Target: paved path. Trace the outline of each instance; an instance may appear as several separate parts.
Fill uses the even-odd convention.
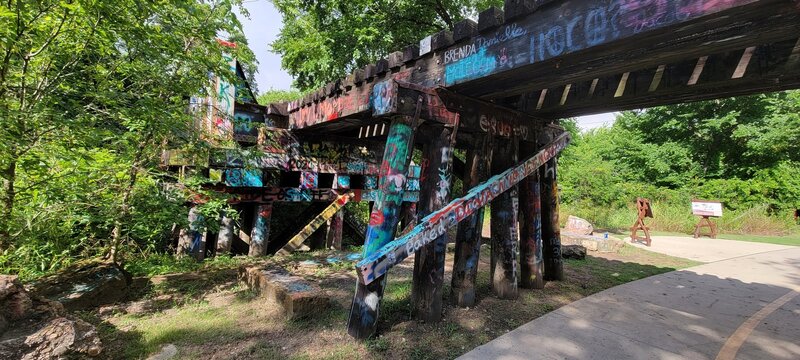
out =
[[[524,325],[464,355],[460,359],[745,359],[800,359],[800,247],[742,256],[655,276],[615,287],[572,303]]]
[[[633,244],[634,246],[651,251],[669,255],[708,263],[723,260],[759,253],[792,248],[791,246],[720,239],[701,238],[695,239],[691,237],[667,236],[652,236],[651,248],[637,242]],[[630,238],[625,238],[625,242],[629,244]]]

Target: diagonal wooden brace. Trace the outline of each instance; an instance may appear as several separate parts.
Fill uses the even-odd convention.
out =
[[[563,133],[537,153],[516,166],[494,176],[484,183],[472,189],[463,197],[453,200],[445,207],[428,215],[409,233],[383,246],[380,251],[375,252],[359,262],[356,266],[360,281],[364,284],[368,284],[384,274],[392,267],[398,264],[423,246],[432,241],[472,213],[488,204],[492,200],[522,180],[558,154],[568,145],[571,136],[567,133]]]

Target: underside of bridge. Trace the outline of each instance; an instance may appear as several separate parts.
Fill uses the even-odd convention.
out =
[[[496,297],[515,299],[518,286],[540,288],[546,280],[561,279],[556,155],[568,144],[569,136],[557,125],[560,118],[796,88],[800,85],[800,2],[787,0],[507,0],[504,9],[491,8],[480,13],[478,21],[462,20],[450,31],[442,31],[323,87],[296,102],[270,105],[280,124],[259,135],[256,149],[281,156],[254,161],[266,174],[274,170],[283,186],[298,187],[286,177],[300,176],[300,189],[318,188],[318,183],[306,184],[306,173],[329,174],[333,186],[315,201],[339,202],[356,197],[351,190],[362,186],[374,203],[366,233],[364,259],[358,265],[359,279],[348,326],[350,334],[361,339],[374,335],[388,269],[411,255],[416,256],[411,305],[416,318],[433,323],[441,319],[445,244],[450,241],[457,243],[450,298],[458,307],[475,304],[475,281],[484,207],[491,203],[491,284]],[[300,155],[285,150],[287,144],[308,150],[304,144],[328,141],[378,154],[364,168],[330,167],[312,156],[314,165],[301,165],[292,161]],[[409,203],[416,203],[417,225],[398,235],[400,217],[408,218]],[[268,203],[287,199],[264,196],[264,189],[249,189],[241,198]],[[228,172],[248,162],[227,157],[218,164]],[[350,176],[374,177],[375,186],[350,185]],[[452,175],[463,180],[464,194],[451,194]],[[417,171],[410,158],[416,146],[424,155]],[[453,161],[454,149],[466,150],[466,162]],[[284,150],[277,151],[268,144],[280,136]],[[456,239],[448,239],[448,228],[458,227]],[[335,179],[347,177],[347,186]]]

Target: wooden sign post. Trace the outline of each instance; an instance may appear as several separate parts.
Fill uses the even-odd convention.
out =
[[[694,238],[698,238],[702,227],[708,227],[710,230],[710,238],[715,239],[717,235],[717,228],[715,223],[709,218],[714,217],[722,217],[722,203],[718,201],[713,201],[693,199],[692,202],[692,214],[700,217],[699,221],[695,227]]]
[[[638,241],[637,234],[637,230],[641,230],[645,233],[645,238],[643,239],[648,247],[651,246],[651,239],[649,231],[649,228],[645,225],[644,220],[646,217],[653,218],[652,210],[649,199],[643,198],[638,198],[636,203],[638,214],[637,219],[631,228],[631,243]]]

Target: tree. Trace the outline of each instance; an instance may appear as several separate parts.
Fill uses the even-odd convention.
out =
[[[195,120],[186,111],[189,95],[207,92],[209,71],[232,80],[234,76],[222,58],[225,51],[247,63],[252,62],[253,56],[244,42],[234,49],[222,46],[214,39],[222,33],[241,40],[241,26],[231,9],[240,2],[225,0],[206,2],[187,0],[154,3],[126,0],[112,2],[87,0],[53,1],[12,1],[0,6],[0,113],[4,123],[0,130],[0,175],[3,181],[0,221],[0,251],[21,232],[21,224],[31,227],[31,218],[19,219],[18,200],[43,199],[42,194],[57,188],[64,199],[76,198],[72,191],[87,191],[95,196],[86,204],[59,204],[88,216],[101,216],[90,223],[107,226],[111,240],[105,243],[113,261],[117,261],[117,251],[130,226],[130,216],[136,205],[131,202],[143,176],[151,183],[156,173],[161,147],[170,139],[189,136]],[[57,184],[60,177],[74,181],[76,173],[94,181],[90,190],[80,184],[72,189]],[[57,197],[47,197],[48,207],[58,202]],[[96,167],[97,161],[107,166]]]
[[[502,6],[503,0],[426,0],[422,1],[400,0],[324,0],[311,2],[299,0],[274,0],[274,4],[283,16],[283,26],[276,41],[271,44],[274,51],[282,56],[282,65],[295,79],[295,86],[301,90],[310,90],[347,74],[409,44],[417,44],[419,40],[442,29],[453,29],[456,22],[491,6]]]

